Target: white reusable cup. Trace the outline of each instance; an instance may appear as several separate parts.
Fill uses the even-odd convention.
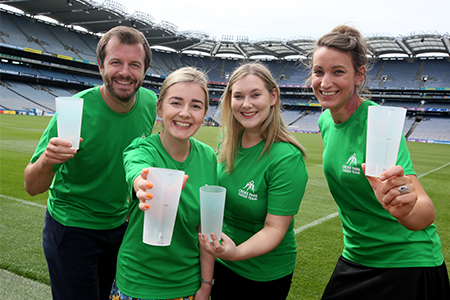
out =
[[[169,246],[171,242],[177,211],[185,173],[183,171],[161,168],[149,167],[148,170],[147,180],[153,183],[153,188],[146,191],[154,195],[152,199],[146,202],[150,205],[149,209],[145,211],[143,233],[143,242],[150,245],[159,246]]]
[[[79,146],[81,127],[83,107],[84,98],[66,97],[56,97],[57,129],[58,134],[58,138],[71,143],[73,149],[79,150]]]
[[[366,168],[365,175],[374,177],[378,177],[386,170],[396,165],[400,142],[403,131],[404,122],[406,113],[406,109],[397,107],[369,106],[368,111],[367,131],[366,152]]]
[[[213,233],[217,236],[219,240],[221,239],[223,220],[225,202],[226,194],[226,190],[224,187],[211,185],[212,186],[206,186],[200,187],[200,197],[201,219],[201,232],[207,235],[210,242],[212,242],[211,233]]]

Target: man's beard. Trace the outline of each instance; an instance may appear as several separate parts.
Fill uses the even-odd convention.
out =
[[[105,76],[104,78],[102,75],[104,84],[109,93],[119,100],[120,101],[124,103],[127,103],[131,101],[134,97],[141,84],[142,83],[135,85],[135,88],[130,94],[126,95],[121,95],[115,91],[113,84],[113,80],[115,79],[111,79]]]

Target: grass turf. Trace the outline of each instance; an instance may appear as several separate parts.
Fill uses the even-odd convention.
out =
[[[49,284],[47,270],[42,248],[42,230],[47,193],[31,197],[23,189],[23,170],[27,165],[41,135],[51,118],[0,114],[0,268],[45,284]],[[318,225],[297,233],[298,252],[292,287],[288,299],[319,299],[343,247],[340,221],[336,216]],[[447,262],[450,257],[450,220],[449,216],[450,206],[449,198],[450,162],[450,146],[438,144],[408,143],[415,170],[422,184],[434,203],[436,210],[436,223],[442,243],[442,249]],[[303,226],[336,212],[337,208],[328,190],[321,166],[323,146],[320,135],[299,133],[293,135],[306,147],[308,155],[306,161],[309,177],[307,188],[299,212],[295,217],[295,228]],[[217,127],[202,127],[195,137],[215,148],[219,131]],[[8,289],[0,289],[0,294],[4,295]],[[160,130],[158,123],[154,131]],[[17,282],[10,280],[12,286]]]

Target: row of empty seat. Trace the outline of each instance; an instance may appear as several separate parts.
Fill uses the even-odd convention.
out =
[[[10,45],[31,48],[50,53],[59,54],[95,62],[96,58],[95,54],[98,37],[80,32],[73,31],[68,28],[41,22],[33,18],[11,14],[0,11],[0,42]],[[391,60],[381,60],[374,62],[373,67],[368,71],[369,87],[397,88],[450,87],[450,58],[441,59]],[[160,76],[167,76],[173,71],[184,66],[195,66],[207,72],[211,81],[220,82],[226,82],[232,71],[243,61],[234,59],[227,59],[216,57],[201,57],[172,52],[158,51],[153,51],[153,59],[148,73]],[[273,60],[265,62],[280,85],[305,85],[309,72],[307,67],[300,61]]]
[[[89,61],[96,61],[95,53],[98,37],[73,31],[59,26],[40,22],[32,18],[10,14],[0,11],[0,42],[9,45],[31,48],[50,53],[60,54]],[[439,59],[393,60],[389,59],[375,61],[367,73],[370,88],[395,88],[418,89],[425,87],[450,88],[450,58]],[[46,111],[55,111],[54,98],[58,96],[70,96],[80,91],[82,88],[69,85],[53,86],[4,76],[1,80],[0,91],[0,109],[24,110],[35,109]],[[233,70],[241,64],[242,60],[207,57],[155,50],[148,73],[165,77],[178,68],[186,66],[194,66],[206,72],[211,82],[227,82]],[[299,99],[282,94],[282,101],[287,104],[292,104],[282,114],[286,124],[293,130],[319,132],[317,122],[322,110],[317,107],[308,108],[312,99]],[[5,60],[0,63],[0,70],[85,82],[102,85],[101,79],[88,73],[83,75],[56,68],[48,69],[40,66],[28,64],[14,64]],[[274,60],[265,62],[279,85],[305,85],[309,74],[309,68],[301,61]],[[420,139],[450,140],[450,118],[430,116],[421,121],[410,137]],[[416,101],[402,102],[391,101],[384,104],[394,106],[450,109],[450,104],[431,102],[420,103]],[[217,106],[212,105],[206,117],[219,121]],[[405,122],[405,134],[413,124],[413,118]],[[212,92],[212,98],[220,98],[220,92]],[[295,107],[298,103],[305,106]],[[45,54],[41,58],[45,62]],[[314,104],[319,104],[315,99]]]
[[[24,110],[35,109],[47,111],[55,109],[55,96],[72,96],[77,90],[68,90],[63,88],[53,87],[38,87],[32,84],[14,81],[4,81],[9,87],[0,86],[0,109],[5,109]],[[409,138],[415,139],[429,139],[445,141],[450,141],[450,117],[428,117],[421,121]],[[296,131],[318,132],[319,128],[317,123],[321,113],[320,110],[313,111],[305,110],[283,110],[282,115],[284,120],[289,129]],[[220,113],[217,106],[211,105],[206,117],[220,122]],[[414,119],[408,119],[405,122],[404,131],[405,135],[411,127]]]

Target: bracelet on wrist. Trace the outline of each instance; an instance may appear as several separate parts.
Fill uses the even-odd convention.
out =
[[[215,280],[213,279],[210,281],[204,280],[204,279],[200,277],[200,280],[202,284],[207,284],[211,286],[211,288],[214,284]]]

